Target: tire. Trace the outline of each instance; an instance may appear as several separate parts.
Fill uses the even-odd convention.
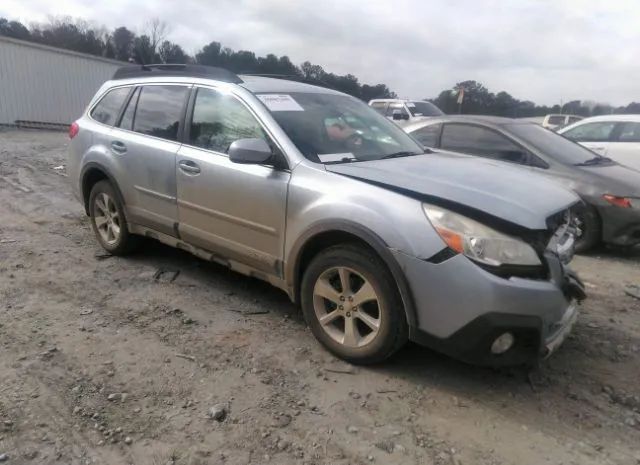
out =
[[[602,225],[597,211],[591,205],[583,205],[574,210],[576,225],[579,231],[576,239],[575,248],[575,252],[581,254],[586,252],[594,248],[601,242],[602,232]]]
[[[408,326],[403,305],[393,277],[382,260],[366,247],[350,244],[331,247],[320,253],[313,259],[305,271],[301,285],[301,303],[305,319],[315,337],[334,355],[354,364],[373,364],[385,360],[403,346],[408,341]],[[345,281],[351,290],[342,288]]]
[[[112,185],[108,181],[104,180],[96,183],[92,188],[89,199],[89,205],[90,217],[92,228],[97,239],[101,246],[108,252],[114,255],[125,255],[131,253],[139,243],[139,237],[132,234],[129,231],[123,207],[119,197]]]

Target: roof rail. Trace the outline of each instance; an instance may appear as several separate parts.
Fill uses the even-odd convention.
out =
[[[141,77],[183,76],[208,78],[231,83],[243,83],[242,79],[232,72],[222,68],[212,67],[200,65],[182,64],[150,64],[148,65],[134,65],[124,66],[116,70],[112,78],[114,80]]]

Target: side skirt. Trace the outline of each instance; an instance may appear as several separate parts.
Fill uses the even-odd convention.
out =
[[[227,267],[236,272],[265,281],[278,288],[284,291],[293,302],[293,289],[288,286],[284,280],[274,275],[265,273],[237,261],[192,245],[177,238],[140,225],[130,224],[129,229],[131,233],[157,240],[162,243],[178,249],[184,250],[204,260],[214,262]]]

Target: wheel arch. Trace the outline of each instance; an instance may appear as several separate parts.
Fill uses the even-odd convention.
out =
[[[125,204],[124,197],[114,177],[107,168],[100,164],[95,162],[89,162],[83,168],[80,177],[81,181],[80,186],[82,198],[86,214],[90,216],[89,201],[90,194],[94,185],[101,180],[108,180],[115,190],[119,200],[124,207]]]
[[[298,239],[290,251],[285,270],[285,276],[289,286],[292,290],[291,296],[295,303],[300,303],[300,289],[303,275],[306,268],[316,254],[329,247],[342,243],[357,243],[363,245],[373,251],[385,264],[393,277],[402,301],[407,321],[410,327],[415,327],[417,322],[414,301],[407,281],[401,268],[385,241],[373,232],[357,223],[346,221],[331,221],[313,225],[302,235]]]

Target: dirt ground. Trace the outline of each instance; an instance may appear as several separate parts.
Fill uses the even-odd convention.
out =
[[[572,263],[588,284],[589,297],[573,334],[560,351],[529,376],[522,370],[495,370],[471,367],[411,344],[384,365],[365,368],[342,364],[319,346],[286,296],[268,285],[153,242],[131,258],[108,257],[98,248],[83,210],[70,191],[64,169],[67,135],[54,132],[5,130],[0,133],[0,462],[15,464],[360,464],[566,464],[640,464],[640,301],[624,293],[625,286],[640,282],[640,251],[615,252],[602,250]],[[229,410],[223,421],[210,419],[209,409],[219,403]]]

